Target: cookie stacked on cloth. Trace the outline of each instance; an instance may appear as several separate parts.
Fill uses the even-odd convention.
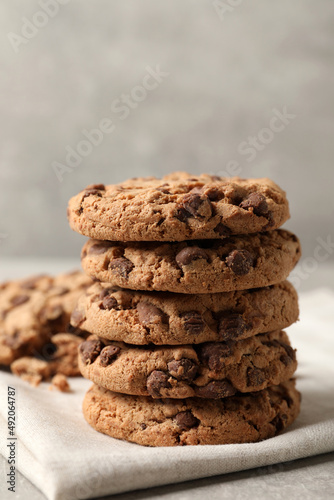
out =
[[[208,175],[192,176],[185,173],[175,173],[162,178],[133,179],[118,185],[92,185],[69,201],[68,217],[72,229],[91,238],[82,249],[83,270],[96,281],[80,298],[71,318],[72,327],[84,329],[93,335],[80,345],[79,365],[82,375],[95,383],[84,398],[83,411],[87,422],[99,431],[114,437],[152,446],[164,446],[253,442],[274,436],[293,422],[299,412],[300,396],[292,378],[297,366],[295,351],[283,329],[298,320],[298,298],[293,286],[285,280],[300,258],[301,250],[297,237],[288,231],[278,229],[289,217],[288,203],[284,192],[269,179],[222,178]]]

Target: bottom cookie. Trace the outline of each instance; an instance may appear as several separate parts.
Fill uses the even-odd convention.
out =
[[[255,393],[235,396],[218,400],[208,400],[192,398],[182,400],[168,399],[153,400],[149,397],[118,394],[93,385],[84,398],[83,413],[86,420],[93,428],[112,437],[150,446],[204,445],[255,442],[275,436],[294,421],[300,411],[300,393],[296,390],[294,379],[276,386],[274,386]]]

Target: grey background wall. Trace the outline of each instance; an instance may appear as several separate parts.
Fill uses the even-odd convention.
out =
[[[241,176],[269,176],[288,191],[293,219],[286,225],[301,236],[305,256],[312,256],[319,237],[330,238],[333,231],[333,167],[334,5],[332,0],[277,1],[259,0],[227,0],[223,2],[181,0],[97,0],[5,0],[0,3],[1,44],[0,111],[1,146],[0,152],[0,253],[4,256],[77,256],[84,240],[68,228],[66,217],[67,200],[87,184],[96,182],[113,183],[133,176],[160,175],[173,170],[233,174],[233,165]],[[95,145],[82,143],[88,133],[102,124],[105,132],[94,135]],[[334,251],[328,249],[326,258],[332,259]],[[273,119],[280,114],[286,116],[279,121]],[[160,70],[161,76],[147,76]],[[66,159],[67,151],[72,151],[71,158]]]

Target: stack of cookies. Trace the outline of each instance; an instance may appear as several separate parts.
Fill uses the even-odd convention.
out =
[[[75,231],[90,237],[82,249],[82,268],[96,282],[80,297],[71,319],[73,328],[81,328],[93,335],[80,345],[79,365],[82,375],[95,383],[84,398],[83,409],[85,418],[95,429],[111,436],[145,445],[164,446],[253,442],[274,436],[293,422],[299,412],[300,396],[292,378],[297,366],[295,353],[283,329],[298,320],[298,301],[296,291],[286,279],[300,258],[300,245],[296,235],[278,228],[289,218],[288,203],[284,192],[269,179],[230,179],[207,175],[194,176],[184,173],[175,173],[162,178],[133,179],[118,185],[92,185],[70,200],[68,214],[70,225]]]

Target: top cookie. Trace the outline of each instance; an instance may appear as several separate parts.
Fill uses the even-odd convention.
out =
[[[119,241],[180,241],[196,239],[211,239],[224,238],[232,234],[247,234],[276,229],[280,227],[290,216],[288,202],[284,191],[269,179],[242,179],[237,177],[227,178],[205,174],[194,176],[181,172],[166,175],[161,180],[154,177],[132,179],[120,184],[106,186],[102,184],[91,185],[70,200],[68,210],[68,217],[71,228],[80,233],[95,239]]]

